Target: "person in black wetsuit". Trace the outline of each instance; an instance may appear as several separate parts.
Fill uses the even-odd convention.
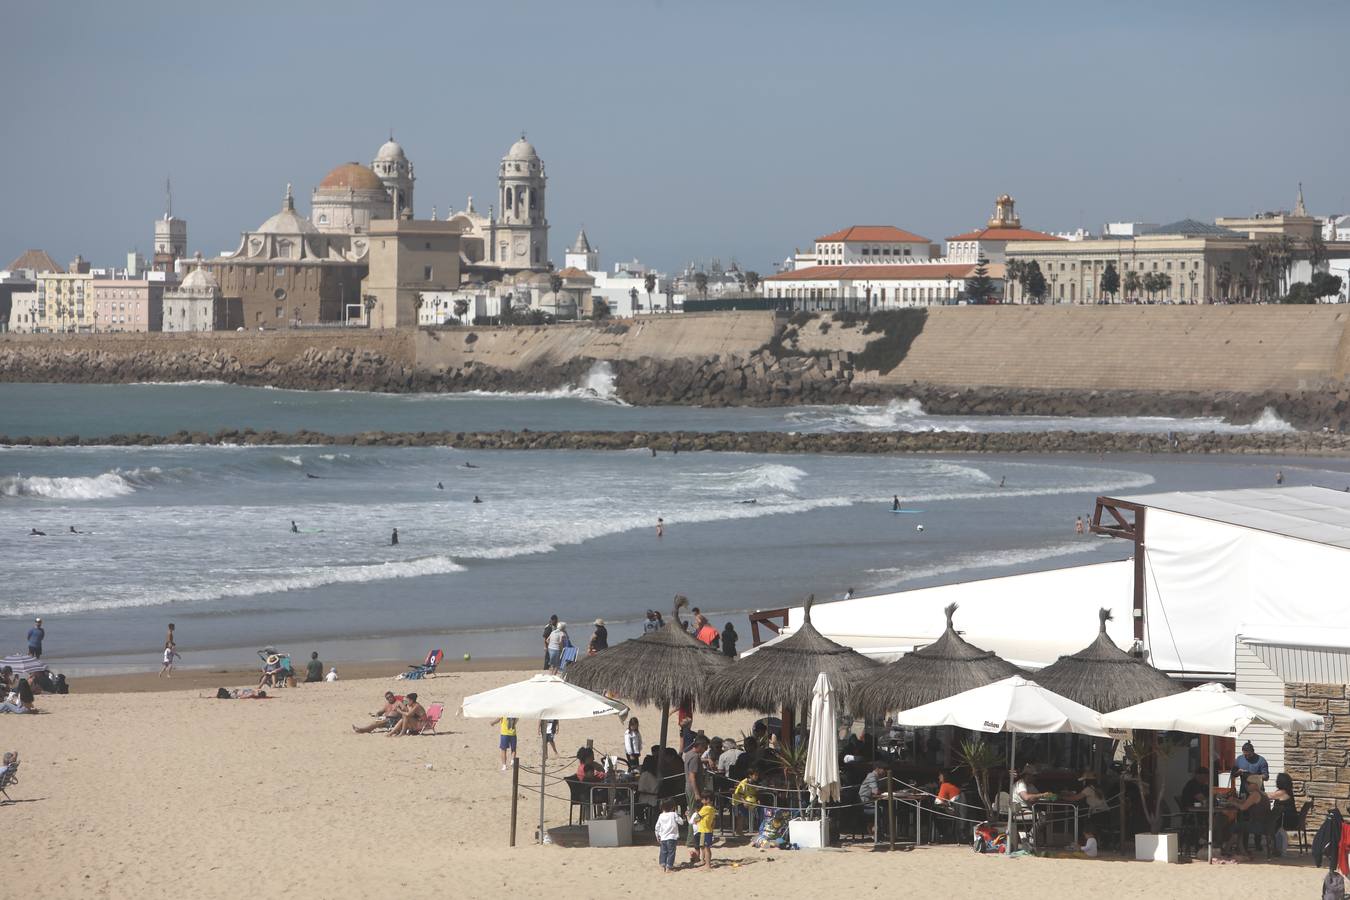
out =
[[[391,545],[398,545],[399,543],[398,529],[394,528],[392,531],[391,540]]]
[[[299,529],[295,520],[292,520],[290,526],[290,531],[293,533],[299,533]]]

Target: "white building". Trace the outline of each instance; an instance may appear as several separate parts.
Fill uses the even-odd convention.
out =
[[[11,296],[11,306],[8,324],[8,331],[28,334],[35,333],[39,325],[37,294],[36,290],[14,292]]]
[[[893,226],[855,225],[818,238],[814,242],[814,256],[816,265],[884,265],[913,260],[926,260],[933,257],[932,246],[928,239]]]
[[[806,311],[839,310],[862,311],[961,303],[965,294],[966,280],[972,276],[976,268],[974,263],[917,262],[905,264],[856,266],[832,265],[779,273],[765,278],[762,289],[764,297],[793,299],[793,308]],[[991,263],[986,266],[988,274],[998,288],[1004,277],[1004,265]]]
[[[164,332],[199,332],[212,331],[224,326],[224,299],[217,280],[211,272],[202,266],[201,258],[198,253],[197,265],[177,286],[164,291],[162,301],[162,322],[161,327]]]
[[[1322,218],[1322,235],[1325,242],[1350,242],[1350,215],[1330,215]]]
[[[1009,194],[1003,194],[996,201],[995,212],[987,222],[985,228],[947,238],[946,262],[974,264],[982,256],[991,263],[1000,264],[1005,262],[1006,245],[1010,241],[1052,241],[1065,239],[1054,235],[1022,228],[1020,219],[1015,212],[1015,201]]]
[[[564,255],[564,272],[570,269],[584,273],[594,280],[590,288],[591,297],[605,302],[613,316],[623,318],[651,314],[677,313],[682,311],[684,294],[676,294],[670,278],[662,273],[651,270],[637,260],[614,264],[612,273],[601,269],[599,249],[592,246],[583,227],[573,244]],[[649,297],[647,293],[647,277],[649,273],[654,279],[654,289]]]

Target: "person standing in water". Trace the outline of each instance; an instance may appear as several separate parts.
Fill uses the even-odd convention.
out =
[[[1275,482],[1277,486],[1282,485],[1284,481],[1284,477],[1282,471],[1278,470],[1275,477]]]
[[[894,511],[898,511],[901,507],[898,495],[894,495],[891,509]]]
[[[299,533],[299,529],[295,520],[291,520],[290,529],[291,533]]]
[[[399,543],[398,528],[393,528],[391,536],[391,546],[400,544]]]
[[[477,504],[481,504],[483,502],[478,495],[475,495],[471,503]]]
[[[181,654],[178,653],[171,640],[165,644],[162,661],[162,666],[158,676],[165,677],[171,677],[175,658],[181,658]]]
[[[664,535],[664,522],[663,518],[658,517],[656,527],[656,537],[661,539]]]
[[[1082,536],[1085,532],[1085,528],[1083,518],[1080,516],[1076,518],[1075,527],[1075,535]]]
[[[444,490],[444,487],[442,482],[438,481],[436,486],[438,490]]]

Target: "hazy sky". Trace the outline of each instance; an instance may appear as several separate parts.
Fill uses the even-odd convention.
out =
[[[2,1],[5,39],[0,61],[5,189],[0,206],[0,266],[27,247],[43,247],[64,263],[79,251],[98,264],[120,264],[129,248],[148,253],[167,174],[174,180],[174,212],[189,221],[190,248],[214,256],[278,209],[288,181],[306,213],[310,191],[330,168],[349,159],[368,163],[391,127],[416,166],[418,213],[493,203],[497,162],[523,128],[538,149],[549,173],[550,254],[557,263],[583,222],[605,265],[634,256],[666,269],[717,256],[766,273],[795,247],[846,224],[896,224],[937,241],[985,221],[999,192],[1014,194],[1025,226],[1058,231],[1113,220],[1169,221],[1291,207],[1299,179],[1314,214],[1348,211],[1350,2],[1191,2],[845,3],[623,2],[351,3],[236,0],[227,4]]]

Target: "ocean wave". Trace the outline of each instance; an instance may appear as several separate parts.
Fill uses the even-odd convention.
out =
[[[132,479],[118,471],[111,471],[92,476],[25,476],[19,475],[0,478],[0,496],[16,498],[29,498],[49,500],[93,500],[110,499],[132,494],[137,489]]]
[[[199,603],[234,597],[241,597],[319,588],[335,584],[352,584],[464,572],[465,567],[446,556],[437,555],[405,560],[358,564],[334,564],[273,573],[253,572],[234,580],[178,590],[154,591],[127,596],[22,602],[0,607],[0,615],[23,615],[42,614],[45,609],[53,614],[154,606],[178,603]]]
[[[506,400],[570,399],[597,402],[617,406],[630,406],[618,397],[612,364],[604,361],[594,363],[578,384],[568,385],[547,391],[533,392],[489,391],[477,390],[446,394],[428,394],[406,395],[411,398],[453,400],[457,398],[482,398]]]
[[[1127,553],[1127,544],[1084,537],[1078,541],[1066,542],[1045,547],[973,552],[959,555],[942,563],[926,566],[873,568],[865,570],[865,574],[875,577],[875,581],[869,581],[869,587],[890,588],[917,581],[951,574],[995,568],[1021,566],[1045,560],[1090,553],[1100,550],[1114,548]]]
[[[690,474],[704,486],[727,492],[727,496],[736,497],[745,494],[753,496],[758,493],[797,494],[801,480],[809,474],[802,469],[791,465],[776,463],[764,463],[733,472],[695,472]]]

